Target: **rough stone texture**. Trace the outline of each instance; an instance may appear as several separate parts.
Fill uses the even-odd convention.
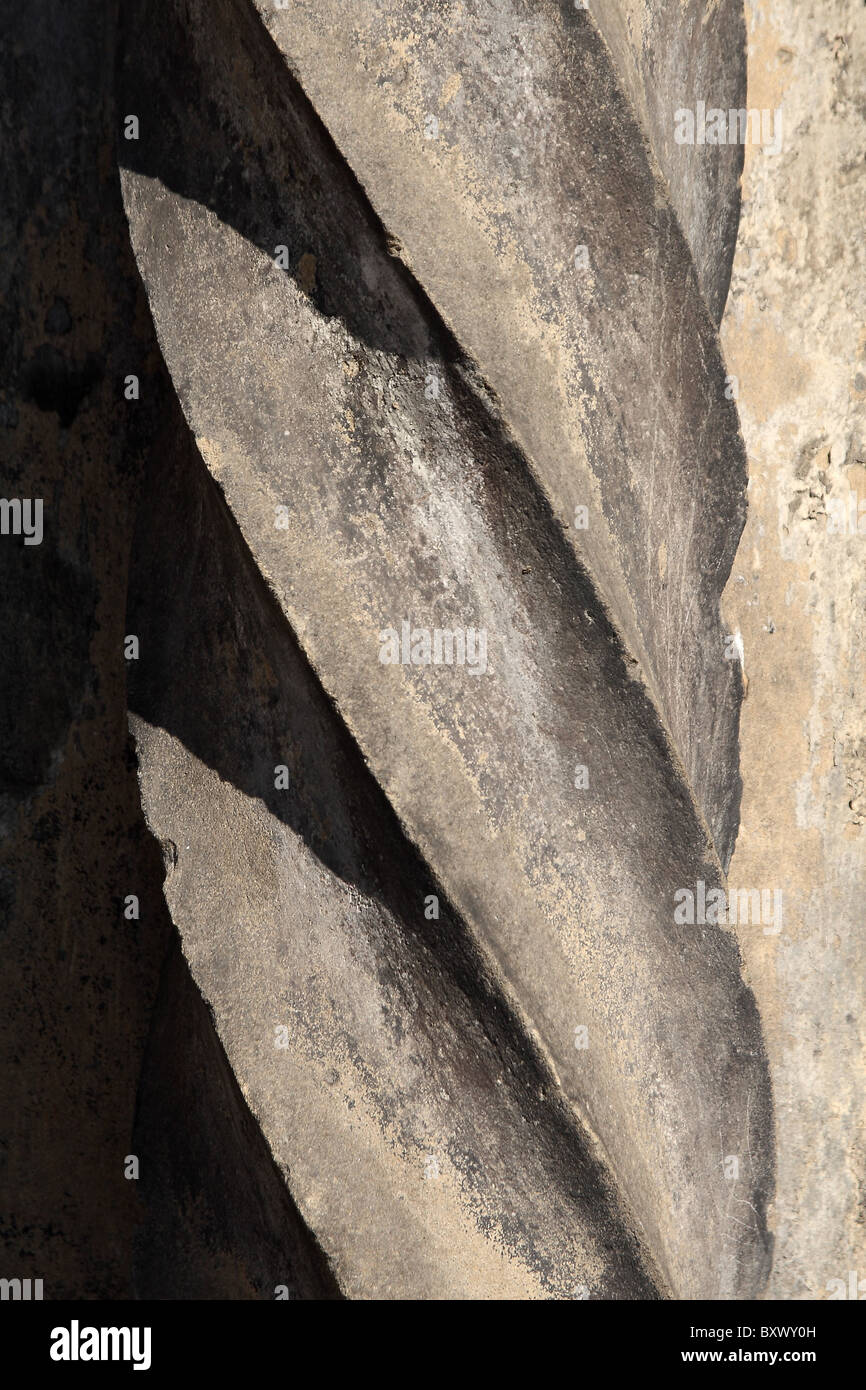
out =
[[[240,0],[91,1],[6,19],[8,205],[2,216],[5,494],[46,497],[46,540],[38,550],[2,536],[6,607],[2,772],[4,941],[11,964],[3,1001],[2,1273],[45,1279],[47,1297],[290,1298],[566,1298],[813,1297],[863,1262],[860,890],[862,886],[862,536],[828,535],[821,511],[848,486],[865,493],[862,203],[864,14],[826,1],[748,9],[750,106],[786,105],[783,154],[747,150],[743,218],[721,346],[717,337],[740,215],[741,147],[682,147],[671,139],[678,106],[744,106],[744,12],[736,0],[591,0],[587,10],[552,0],[294,0],[286,7]],[[784,890],[783,933],[674,922],[677,889],[725,885],[740,809],[739,737],[746,793],[730,884]],[[380,631],[400,624],[486,630],[486,669],[381,664]],[[753,505],[720,619],[719,603],[746,516],[746,460],[727,373],[736,373]],[[747,702],[739,664],[724,647],[735,630],[746,642]],[[122,399],[127,372],[140,374],[142,400]],[[124,1155],[139,1155],[140,1182],[123,1180]],[[122,917],[129,892],[141,895],[141,920]],[[139,117],[138,140],[122,138],[124,114]],[[124,672],[123,634],[141,642]]]
[[[740,836],[731,867],[731,882],[780,887],[784,895],[784,930],[778,937],[746,928],[740,943],[766,1028],[777,1109],[779,1168],[775,1213],[776,1253],[769,1297],[826,1298],[828,1282],[866,1271],[866,1164],[863,929],[866,895],[864,734],[866,550],[866,8],[824,0],[794,6],[771,0],[748,7],[750,106],[784,110],[784,146],[780,156],[747,149],[742,223],[723,335],[729,370],[739,377],[739,406],[750,459],[750,514],[723,605],[731,626],[742,630],[748,691],[741,722],[744,792]],[[859,534],[849,533],[850,494],[862,504]],[[834,531],[833,505],[842,500],[846,531]]]
[[[537,481],[632,655],[686,771],[690,786],[726,866],[736,825],[736,726],[740,688],[737,664],[723,660],[716,613],[719,576],[727,572],[745,512],[743,450],[712,326],[667,190],[589,13],[553,3],[460,3],[429,14],[424,3],[361,1],[348,28],[340,3],[297,4],[285,12],[262,2],[260,13],[388,230],[390,254],[405,260],[496,396],[509,431],[526,454]],[[211,18],[196,41],[196,7],[189,8],[187,43],[202,56],[211,96],[220,89],[204,42]],[[591,509],[590,528],[577,534],[570,519],[581,502]],[[721,268],[731,259],[726,232],[709,248]],[[735,63],[726,83],[730,104],[740,99]],[[725,219],[736,214],[737,190],[730,184]],[[573,265],[575,244],[586,248],[588,268]],[[259,45],[252,66],[266,68],[267,54]],[[436,139],[426,138],[431,116],[438,122]],[[680,166],[694,162],[679,146]],[[680,101],[678,79],[668,103]]]
[[[556,1083],[512,1019],[460,922],[445,904],[437,923],[423,920],[423,897],[436,889],[332,712],[203,467],[155,476],[151,503],[141,517],[131,619],[151,655],[130,691],[145,803],[167,851],[166,894],[196,978],[214,1010],[227,1051],[277,1159],[333,1261],[341,1286],[352,1297],[570,1296],[580,1282],[616,1297],[654,1296],[633,1242],[621,1229],[605,1177],[557,1096]],[[292,768],[292,795],[273,789],[274,748]],[[276,1023],[291,1031],[291,1048],[274,1048]],[[178,524],[191,539],[181,552],[174,543]],[[202,688],[201,670],[220,674]]]
[[[743,455],[716,341],[685,242],[591,20],[550,7],[475,7],[460,25],[432,16],[409,82],[392,99],[377,44],[408,44],[414,7],[356,6],[352,32],[327,5],[267,13],[275,44],[248,3],[175,3],[126,14],[123,101],[141,117],[141,138],[122,151],[130,228],[162,348],[198,447],[279,607],[260,636],[229,558],[222,574],[143,584],[172,600],[158,626],[168,650],[133,701],[145,812],[155,834],[179,847],[166,897],[229,1057],[304,1215],[350,1294],[566,1296],[577,1284],[594,1296],[633,1296],[642,1275],[618,1264],[634,1240],[658,1292],[718,1297],[759,1292],[769,1267],[763,1210],[771,1189],[771,1114],[759,1024],[727,930],[676,926],[673,895],[684,884],[719,884],[736,822],[738,670],[725,656],[717,600],[743,516]],[[339,841],[357,836],[358,808],[324,811],[350,778],[318,744],[284,651],[290,629],[455,916],[434,954],[444,970],[457,931],[473,955],[464,1025],[446,973],[432,991],[421,868],[398,889],[393,867],[368,880]],[[537,1046],[547,1075],[538,1127],[564,1114],[580,1180],[569,1220],[546,1218],[531,1150],[514,1122],[513,1082],[472,1042],[473,1065],[503,1090],[490,1110],[465,1078],[471,1015],[492,988],[527,1055]],[[378,632],[405,619],[427,626],[482,627],[490,636],[487,672],[380,665]],[[192,676],[191,610],[208,646],[197,666],[229,681],[231,649],[242,645],[253,692],[268,671],[269,699],[225,691],[203,754],[195,731],[211,724]],[[423,112],[462,59],[467,77],[431,152]],[[578,296],[571,256],[576,189],[592,267]],[[182,531],[219,553],[210,508]],[[583,497],[591,501],[590,529],[579,533],[566,520]],[[316,112],[281,56],[293,43],[299,79],[312,81]],[[743,1153],[739,1186],[725,1178],[724,1156]],[[206,621],[209,594],[228,590],[220,620]],[[587,762],[591,787],[576,795],[573,766]],[[310,826],[330,877],[309,861]],[[284,1016],[291,1035],[282,1055],[272,1034]],[[274,771],[285,762],[292,786],[274,791]],[[429,1181],[421,1161],[428,1150],[440,1171]],[[353,1188],[345,1164],[371,1175]]]
[[[677,0],[671,3],[649,3],[645,0],[588,0],[587,7],[616,60],[618,75],[641,118],[653,154],[666,181],[672,206],[690,245],[696,271],[710,312],[718,323],[726,301],[736,240],[744,148],[739,142],[714,148],[709,158],[707,146],[677,144],[673,115],[678,108],[692,108],[701,100],[707,108],[740,109],[746,105],[745,23],[740,0]]]
[[[146,1176],[172,1125],[178,1097],[154,1085],[149,1055],[178,1088],[183,1056],[169,1070],[158,1056],[162,969],[174,971],[173,928],[162,897],[163,858],[143,822],[127,716],[124,660],[127,572],[136,512],[149,455],[173,458],[183,427],[160,359],[128,241],[116,168],[112,61],[116,39],[116,6],[91,0],[72,6],[49,2],[26,14],[13,4],[2,5],[2,169],[0,322],[3,496],[44,499],[44,540],[26,547],[19,536],[0,536],[2,659],[0,663],[0,928],[4,959],[0,1036],[0,1246],[3,1278],[43,1279],[45,1298],[125,1298],[133,1295],[136,1237],[156,1231],[149,1186],[124,1179],[125,1156],[137,1153]],[[163,1253],[202,1232],[206,1251],[195,1275],[201,1288],[228,1243],[219,1296],[248,1297],[261,1260],[252,1219],[239,1240],[213,1217],[202,1223],[186,1199],[198,1139],[177,1145],[180,1176],[157,1193]],[[218,1211],[248,1210],[238,1175],[250,1161],[250,1143],[234,1154],[231,1145],[250,1119],[228,1073],[205,1005],[187,977],[187,1014],[170,1022],[178,1040],[194,1036],[214,1060],[194,1076],[198,1101],[224,1146]],[[317,1255],[282,1189],[282,1250],[262,1285],[267,1296]],[[129,371],[141,375],[142,400],[125,403],[122,384]],[[124,918],[126,895],[139,896],[140,920]],[[159,1298],[160,1282],[143,1275],[137,1291]],[[218,1115],[230,1106],[233,1123],[220,1133]],[[150,1102],[136,1120],[138,1086]]]

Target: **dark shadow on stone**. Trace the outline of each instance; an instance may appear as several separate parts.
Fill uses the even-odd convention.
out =
[[[356,177],[291,72],[250,0],[213,0],[205,28],[198,8],[176,0],[139,1],[124,7],[119,84],[125,110],[139,117],[139,139],[117,141],[121,167],[156,180],[181,198],[198,203],[273,260],[276,246],[287,246],[289,270],[318,315],[338,318],[380,371],[375,354],[388,353],[387,371],[401,372],[414,359],[440,360],[466,410],[467,451],[483,442],[490,495],[519,486],[534,515],[545,522],[542,534],[570,588],[590,588],[525,458],[508,438],[497,406],[436,309],[404,265],[390,253],[390,240]],[[703,807],[723,866],[729,862],[738,824],[741,787],[737,766],[737,740],[742,689],[738,671],[726,662],[719,671],[706,664],[699,677],[715,681],[718,699],[706,737],[722,730],[728,774]],[[606,463],[636,448],[646,432],[639,424],[625,437],[618,391],[599,396],[595,422],[608,421],[592,447],[595,472],[605,479],[605,514],[628,555],[640,553],[628,474]],[[712,616],[718,609],[720,560],[714,569],[701,570],[695,610]],[[625,578],[643,611],[648,611],[653,570],[634,567]],[[170,330],[174,348],[189,356],[196,353],[195,328],[181,321]],[[597,594],[578,598],[613,635]],[[607,305],[586,308],[596,319],[600,343],[609,331]],[[149,261],[171,268],[174,248],[158,244]],[[641,711],[655,740],[660,739],[658,711]],[[178,394],[187,408],[183,369],[172,362]],[[645,182],[649,173],[632,149],[630,171]],[[614,686],[623,683],[615,669],[615,639],[609,668]],[[160,240],[158,219],[139,233]],[[667,648],[659,638],[656,677]],[[252,271],[251,294],[259,290],[258,270]],[[514,509],[508,499],[499,500],[495,510]],[[298,328],[287,316],[286,335]]]
[[[342,1297],[323,1253],[298,1212],[288,1188],[239,1089],[205,1003],[192,978],[175,933],[164,964],[139,1093],[132,1151],[142,1160],[139,1188],[147,1213],[135,1241],[134,1288],[139,1299],[274,1299],[278,1287],[291,1299],[337,1299]]]
[[[132,561],[127,630],[140,636],[141,658],[130,666],[130,711],[177,738],[189,752],[246,795],[257,798],[299,837],[329,870],[384,906],[414,961],[412,968],[432,980],[445,1017],[470,1016],[480,1022],[481,1051],[500,1056],[518,1105],[539,1139],[549,1183],[563,1185],[577,1211],[585,1212],[603,1240],[616,1273],[604,1295],[611,1298],[659,1298],[608,1177],[589,1150],[542,1059],[493,982],[464,923],[400,827],[393,810],[311,668],[197,450],[177,407],[178,448],[154,454],[153,471],[139,518]],[[475,1117],[468,1115],[454,1159],[462,1163],[469,1182],[486,1180],[472,1148]],[[533,1264],[544,1262],[521,1218],[503,1213],[503,1231]],[[290,792],[274,790],[274,767],[283,762],[290,768]],[[440,898],[440,920],[424,919],[423,899],[433,892]],[[523,1148],[512,1155],[515,1172],[525,1163]]]
[[[208,33],[197,33],[180,18],[173,0],[134,0],[123,7],[118,84],[120,109],[139,117],[139,139],[128,140],[119,132],[118,155],[121,168],[156,179],[186,199],[199,202],[274,260],[277,247],[287,247],[288,270],[324,317],[340,317],[354,336],[371,348],[413,359],[429,350],[415,282],[399,261],[389,257],[394,272],[384,287],[366,295],[358,292],[367,271],[364,253],[388,256],[388,240],[362,189],[250,4],[218,0],[208,7]],[[453,351],[443,328],[439,351],[449,357]]]

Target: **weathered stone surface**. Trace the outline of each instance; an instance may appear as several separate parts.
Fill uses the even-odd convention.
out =
[[[332,1299],[341,1297],[323,1255],[299,1218],[290,1190],[247,1106],[214,1031],[210,1014],[192,978],[178,942],[174,942],[164,964],[137,1100],[133,1147],[142,1157],[140,1188],[145,1213],[136,1234],[132,1286],[136,1299],[273,1299],[277,1293],[290,1299]]]
[[[782,934],[742,931],[742,952],[764,1019],[778,1111],[779,1188],[773,1214],[777,1255],[768,1294],[775,1298],[826,1298],[835,1281],[866,1271],[866,1144],[863,933],[866,869],[864,850],[864,664],[866,545],[866,273],[863,228],[866,193],[866,8],[822,0],[795,6],[774,1],[749,6],[749,105],[785,113],[782,153],[747,148],[743,218],[723,336],[730,371],[739,377],[739,406],[750,457],[750,518],[725,596],[725,611],[743,634],[748,692],[742,723],[744,786],[743,820],[730,880],[780,888],[785,896]]]
[[[1,282],[4,495],[45,498],[43,544],[3,535],[0,797],[4,971],[0,1188],[3,1274],[44,1279],[46,1296],[194,1299],[820,1297],[864,1263],[862,1025],[862,641],[866,378],[862,241],[865,11],[834,0],[739,5],[738,0],[448,0],[431,7],[413,0],[164,0],[49,4],[6,25]],[[744,108],[747,26],[750,108],[784,108],[782,152],[747,146],[741,219],[742,145],[677,144],[678,108]],[[702,886],[782,891],[782,929],[676,921],[675,894]],[[471,629],[486,639],[455,664],[382,663],[384,629],[411,630]]]
[[[680,108],[695,111],[700,101],[705,109],[740,110],[746,106],[746,62],[743,5],[737,0],[588,0],[587,6],[616,59],[618,74],[642,121],[653,154],[666,181],[674,211],[689,242],[696,272],[714,320],[720,321],[728,290],[737,232],[744,147],[739,141],[714,147],[676,142],[676,113]]]
[[[196,979],[214,1011],[229,1059],[291,1189],[321,1240],[343,1290],[352,1297],[572,1297],[580,1286],[614,1297],[654,1297],[655,1288],[603,1170],[558,1092],[555,1079],[510,1011],[465,928],[442,896],[439,920],[424,919],[424,898],[441,890],[402,834],[388,805],[326,700],[202,463],[159,472],[141,522],[132,590],[134,622],[150,654],[130,692],[145,804],[152,827],[167,847],[166,895]],[[274,789],[274,759],[291,766],[291,792]],[[289,1030],[285,1048],[276,1046],[280,1026]],[[176,527],[190,539],[179,549]]]
[[[137,1154],[150,1192],[150,1166],[176,1101],[154,1090],[147,1059],[164,960],[175,932],[162,899],[162,856],[144,824],[127,721],[124,650],[128,559],[147,456],[175,457],[183,426],[160,359],[129,243],[117,179],[112,66],[117,6],[89,0],[71,6],[49,2],[34,8],[2,7],[2,203],[0,207],[0,439],[4,498],[43,499],[43,539],[35,546],[12,534],[0,536],[0,932],[4,959],[0,1025],[0,1276],[43,1281],[44,1298],[131,1298],[136,1235],[157,1225],[135,1182],[124,1178],[125,1158]],[[174,1147],[174,1189],[166,1179],[158,1200],[163,1249],[182,1238],[192,1216],[187,1202],[200,1135],[187,1133]],[[207,1234],[213,1248],[227,1249],[219,1296],[250,1297],[249,1244],[257,1232],[253,1221],[239,1242],[212,1218]],[[220,1210],[244,1210],[245,1192],[234,1184],[243,1160],[230,1146],[243,1121],[236,1115],[235,1129],[223,1135],[223,1183],[210,1197]],[[193,987],[187,1016],[171,1026],[219,1049],[207,1011]],[[202,1109],[218,1113],[225,1083],[213,1069],[201,1068],[195,1080]],[[126,374],[140,376],[141,399],[124,400]],[[139,898],[139,919],[123,916],[127,894]],[[138,1085],[151,1100],[136,1124]],[[208,1277],[204,1257],[188,1281]],[[286,1244],[275,1272],[289,1274]],[[153,1280],[139,1286],[161,1297]]]
[[[558,4],[474,2],[429,13],[423,4],[361,0],[348,27],[341,3],[299,4],[283,11],[260,0],[260,14],[388,230],[389,252],[406,262],[495,393],[508,429],[528,458],[534,477],[633,657],[665,725],[725,866],[736,830],[736,726],[740,687],[737,663],[725,661],[717,620],[718,578],[728,571],[746,510],[743,450],[710,317],[660,169],[647,158],[646,140],[589,13]],[[737,215],[737,180],[729,178],[702,205],[721,208],[700,234],[701,250],[725,275],[732,248],[725,226]],[[188,10],[189,43],[202,57],[204,86],[215,101],[220,79],[201,36],[194,6]],[[694,155],[680,145],[665,161],[687,186]],[[574,532],[574,507],[583,504],[591,511],[589,529]],[[251,66],[268,70],[266,47],[258,43]],[[235,120],[268,119],[241,102]],[[142,172],[149,172],[145,146],[135,150]],[[328,274],[329,252],[322,246],[320,276]],[[679,105],[678,80],[664,101]],[[575,248],[585,250],[587,266],[575,265]]]
[[[400,886],[401,914],[345,893],[346,870],[309,783],[308,762],[340,788],[333,755],[316,752],[312,721],[227,694],[205,754],[194,748],[196,729],[210,725],[190,672],[178,686],[165,656],[135,720],[145,810],[154,833],[179,847],[165,893],[230,1060],[308,1222],[348,1291],[563,1294],[576,1282],[595,1295],[633,1296],[640,1274],[609,1263],[609,1220],[621,1253],[635,1240],[659,1292],[714,1297],[759,1292],[769,1265],[762,1211],[772,1188],[772,1123],[759,1025],[729,931],[674,923],[674,893],[692,883],[719,884],[736,820],[736,663],[725,662],[717,598],[742,518],[742,451],[709,316],[682,237],[593,28],[540,24],[530,66],[537,109],[523,151],[539,204],[562,213],[579,185],[599,267],[585,300],[580,364],[565,330],[577,327],[542,244],[533,260],[530,198],[502,190],[501,235],[527,254],[535,288],[505,267],[489,285],[479,274],[494,263],[482,200],[501,172],[488,160],[475,197],[443,183],[425,203],[411,178],[424,149],[420,125],[403,143],[391,121],[387,175],[352,152],[384,227],[249,5],[167,5],[125,25],[124,103],[140,114],[142,139],[125,152],[124,191],[132,235],[164,354],[201,453],[277,603],[264,636],[255,638],[233,607],[205,633],[210,670],[229,676],[235,644],[266,678],[274,706],[299,699],[287,652],[292,632],[423,863]],[[594,1157],[584,1177],[615,1195],[573,1204],[566,1240],[527,1179],[528,1205],[510,1192],[511,1168],[535,1162],[515,1146],[509,1087],[489,1114],[465,1081],[466,1062],[436,1061],[434,1007],[450,999],[447,975],[417,1004],[421,979],[431,985],[423,914],[427,874],[440,886],[479,980],[490,982],[527,1057],[535,1044],[547,1073],[542,1124],[563,1113],[574,1143]],[[477,627],[489,634],[486,671],[379,663],[380,632],[405,620],[422,627]],[[162,630],[173,651],[195,651],[185,613],[228,589],[237,566],[221,560],[227,579],[171,582]],[[479,107],[464,109],[459,135],[471,153],[502,43],[496,26],[477,53],[473,27],[464,36]],[[539,134],[557,132],[566,97],[579,106],[578,132],[602,121],[616,161],[582,138],[548,166],[537,159]],[[437,1185],[422,1178],[423,1147],[445,1150],[455,1171]],[[671,364],[671,391],[643,414],[654,362]],[[200,506],[201,543],[221,551],[227,523]],[[353,131],[369,131],[376,84],[353,95]],[[577,544],[564,516],[589,494],[591,522]],[[271,18],[278,36],[302,32],[306,9]],[[290,1016],[285,1056],[274,1045],[275,999]],[[325,846],[326,876],[308,856],[306,822]],[[725,1177],[724,1156],[743,1153],[739,1189]],[[580,71],[570,84],[556,56],[564,44]],[[398,892],[389,867],[366,895]],[[350,1190],[346,1163],[376,1176]],[[575,763],[590,766],[590,787],[575,789]],[[329,1091],[309,1074],[312,1059],[334,1080]],[[326,116],[337,112],[321,84],[314,97]],[[399,264],[400,247],[428,293]],[[274,789],[283,764],[291,786]]]

